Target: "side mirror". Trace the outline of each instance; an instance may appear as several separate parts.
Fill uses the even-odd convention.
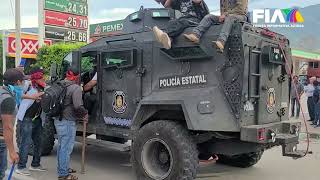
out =
[[[57,65],[58,64],[54,63],[51,65],[50,72],[50,76],[52,81],[56,80],[58,78],[57,71]]]

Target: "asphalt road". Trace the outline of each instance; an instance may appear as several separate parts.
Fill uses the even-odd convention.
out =
[[[280,148],[275,148],[265,152],[260,162],[252,168],[243,169],[214,164],[207,165],[200,168],[197,180],[279,180],[320,180],[320,140],[313,139],[311,142],[311,149],[313,153],[307,157],[299,160],[294,160],[290,158],[282,157]],[[85,175],[77,174],[80,180],[133,180],[135,179],[131,169],[129,153],[125,153],[103,149],[93,146],[89,146],[87,154],[87,167]],[[16,180],[52,180],[57,179],[56,174],[56,152],[54,151],[51,156],[44,157],[42,163],[49,171],[46,173],[34,173],[31,178],[14,175]],[[76,144],[72,158],[72,167],[80,171],[81,153],[81,148],[80,144]],[[306,141],[302,137],[301,147],[306,145]]]

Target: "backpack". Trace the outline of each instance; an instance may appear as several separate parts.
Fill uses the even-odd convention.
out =
[[[64,100],[66,96],[67,90],[67,88],[73,84],[63,81],[59,81],[54,83],[51,86],[45,90],[40,102],[41,103],[41,107],[44,113],[51,117],[59,117],[61,118],[62,113],[64,109]]]

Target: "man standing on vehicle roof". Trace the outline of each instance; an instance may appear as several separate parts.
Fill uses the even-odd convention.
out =
[[[67,87],[66,96],[64,100],[64,109],[62,113],[62,117],[55,118],[54,123],[56,128],[58,139],[58,146],[57,151],[58,165],[57,169],[58,173],[58,180],[76,180],[79,178],[70,174],[75,172],[73,169],[69,168],[70,158],[71,153],[72,153],[75,141],[76,131],[76,121],[80,119],[87,121],[88,119],[88,114],[87,110],[83,107],[82,92],[81,87],[78,83],[80,79],[80,72],[74,68],[71,67],[67,72],[65,81],[68,86]]]
[[[19,156],[16,152],[14,147],[13,136],[13,125],[16,117],[15,112],[16,114],[16,106],[17,100],[21,98],[23,89],[23,82],[26,78],[21,72],[16,69],[9,69],[3,74],[4,82],[4,86],[0,88],[0,119],[2,124],[0,127],[0,180],[4,178],[7,167],[7,147],[9,151],[9,155],[11,162],[15,164],[19,162]]]
[[[221,30],[220,34],[217,40],[213,42],[216,47],[217,47],[218,51],[222,53],[224,51],[225,45],[230,34],[232,29],[233,24],[237,21],[247,21],[248,19],[247,14],[248,16],[248,0],[220,0],[220,8],[221,16],[217,16],[210,14],[203,18],[199,25],[195,28],[194,28],[192,33],[190,34],[184,34],[185,37],[189,40],[195,43],[199,43],[202,36],[210,27],[211,25],[215,24],[224,23]]]
[[[165,8],[171,8],[175,10],[179,10],[182,14],[181,18],[170,21],[165,32],[158,28],[157,26],[153,27],[153,31],[158,42],[162,44],[164,48],[169,49],[171,48],[172,38],[174,38],[178,36],[187,28],[193,26],[197,26],[200,21],[208,14],[209,14],[209,10],[207,6],[203,0],[156,0],[157,2],[162,4]]]

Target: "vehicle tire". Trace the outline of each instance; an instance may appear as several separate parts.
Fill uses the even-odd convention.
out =
[[[50,155],[53,149],[54,145],[55,137],[54,139],[55,129],[53,121],[49,120],[46,120],[45,124],[43,125],[42,136],[41,134],[42,139],[41,140],[42,156],[45,156]],[[16,139],[18,147],[19,149],[20,147],[20,141],[21,139],[20,134],[20,130],[19,124],[17,124]],[[33,143],[32,141],[29,150],[29,155],[33,156]]]
[[[198,157],[198,152],[196,144],[192,140],[192,138],[186,128],[182,125],[176,122],[170,121],[155,121],[146,125],[139,130],[134,138],[131,151],[132,164],[138,180],[183,180],[190,180],[195,179],[197,172],[199,162]]]
[[[259,152],[255,152],[243,154],[231,156],[221,155],[217,156],[219,157],[219,160],[216,162],[223,164],[236,167],[247,168],[252,166],[256,164],[261,158],[263,154],[263,151],[257,151]]]
[[[42,137],[42,155],[45,156],[50,155],[53,149],[55,142],[55,138],[54,136],[56,131],[55,130],[54,122],[51,120],[46,120],[46,121],[43,126]]]

